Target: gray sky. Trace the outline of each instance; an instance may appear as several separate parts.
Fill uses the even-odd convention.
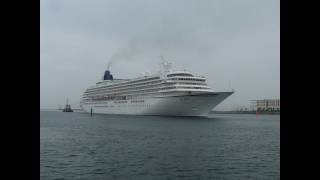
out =
[[[230,109],[240,105],[249,105],[248,100],[266,98],[280,98],[280,4],[278,0],[120,0],[41,0],[40,48],[40,108],[57,108],[65,103],[67,96],[74,107],[78,106],[82,94],[88,86],[94,85],[97,81],[101,79],[110,59],[112,59],[111,72],[115,78],[128,78],[137,77],[140,72],[147,71],[154,72],[158,70],[161,54],[177,68],[187,69],[195,74],[206,76],[208,84],[217,91],[229,89],[229,82],[236,92],[220,105],[216,109]]]

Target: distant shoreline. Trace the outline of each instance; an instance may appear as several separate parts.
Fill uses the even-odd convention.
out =
[[[269,114],[276,115],[280,115],[280,112],[270,112],[264,111],[266,112],[249,111],[212,111],[209,113],[216,114],[258,114],[256,113],[261,114]]]
[[[63,111],[59,109],[51,109],[41,108],[40,111],[60,111],[58,112],[62,111],[61,112]],[[83,112],[83,110],[81,109],[71,109],[75,111],[73,112]]]
[[[257,112],[255,111],[212,111],[208,114],[257,114]],[[280,115],[280,112],[258,112],[258,114],[265,114],[276,115]],[[40,111],[61,111],[62,113],[62,110],[56,109],[40,109]],[[85,112],[81,109],[73,109],[75,113],[76,112]]]

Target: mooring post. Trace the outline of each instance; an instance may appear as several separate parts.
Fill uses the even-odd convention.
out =
[[[93,113],[93,110],[91,106],[91,113],[90,113],[92,117]]]

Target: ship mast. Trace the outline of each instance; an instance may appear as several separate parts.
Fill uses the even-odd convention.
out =
[[[163,56],[161,54],[160,57],[162,61],[163,64],[165,61]]]

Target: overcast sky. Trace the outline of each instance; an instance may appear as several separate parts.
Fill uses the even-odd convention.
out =
[[[234,108],[240,105],[249,105],[249,99],[280,98],[280,5],[279,0],[89,0],[41,0],[40,79],[40,108],[57,108],[65,103],[67,96],[72,106],[78,107],[82,94],[88,86],[93,85],[101,79],[109,61],[113,59],[110,69],[115,78],[130,78],[139,76],[140,72],[148,71],[153,72],[158,71],[160,60],[159,56],[163,55],[167,61],[171,61],[176,69],[186,69],[198,75],[207,76],[207,83],[215,90],[219,91],[228,90],[230,85],[236,92],[216,108],[220,110]]]

